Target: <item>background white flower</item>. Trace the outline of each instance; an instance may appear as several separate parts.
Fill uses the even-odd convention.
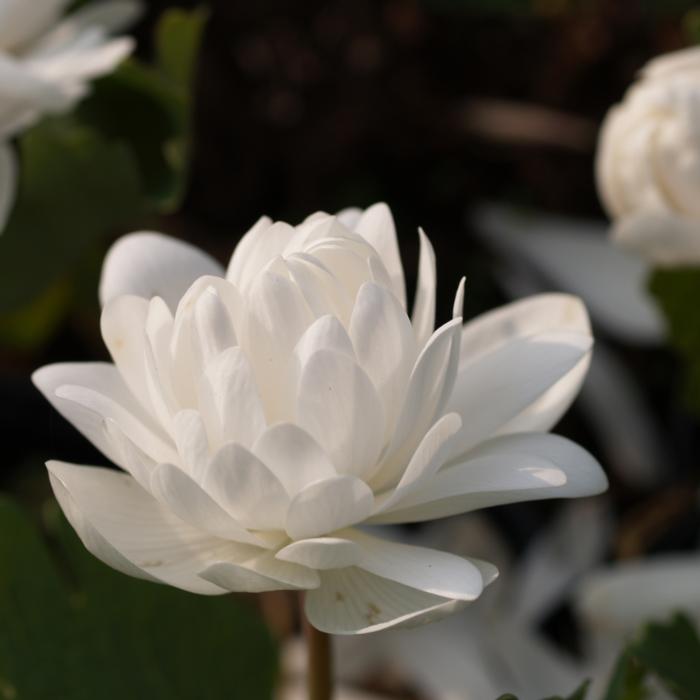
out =
[[[570,441],[547,434],[575,397],[589,364],[592,338],[582,302],[568,295],[544,295],[510,305],[462,326],[463,282],[458,289],[452,320],[435,330],[436,267],[432,246],[423,232],[416,298],[411,319],[407,315],[404,277],[391,212],[381,203],[363,212],[349,209],[335,218],[318,212],[296,227],[262,217],[238,244],[226,272],[202,251],[155,233],[132,234],[117,242],[106,258],[100,290],[103,305],[102,332],[115,364],[59,364],[36,371],[33,379],[52,404],[124,472],[49,462],[53,490],[69,519],[91,552],[121,571],[203,594],[281,589],[306,589],[306,613],[314,626],[332,633],[360,633],[436,619],[474,600],[496,576],[496,568],[483,561],[378,539],[354,526],[428,520],[498,504],[553,497],[578,497],[606,489],[605,475],[592,457]]]
[[[68,109],[87,92],[89,81],[114,69],[133,49],[133,41],[129,38],[110,39],[108,35],[128,25],[138,14],[139,4],[132,0],[107,0],[86,6],[61,19],[70,0],[0,0],[0,232],[4,226],[15,194],[17,169],[8,141],[46,114],[61,112]]]
[[[697,264],[700,260],[700,95],[700,48],[693,47],[656,58],[645,66],[638,81],[629,89],[622,102],[610,110],[601,129],[596,164],[598,190],[603,203],[614,222],[613,237],[623,246],[660,265]]]

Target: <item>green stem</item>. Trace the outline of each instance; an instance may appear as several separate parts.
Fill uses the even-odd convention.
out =
[[[303,608],[303,594],[300,594],[301,612],[307,645],[308,655],[307,682],[308,696],[309,700],[331,700],[333,695],[333,679],[331,638],[328,634],[321,632],[312,626],[306,618]]]

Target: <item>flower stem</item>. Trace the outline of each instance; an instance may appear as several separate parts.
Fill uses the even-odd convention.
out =
[[[309,700],[331,700],[333,695],[333,678],[331,636],[314,628],[307,619],[303,609],[303,593],[300,598],[302,605],[301,613],[307,645],[308,656],[307,683],[308,696]]]

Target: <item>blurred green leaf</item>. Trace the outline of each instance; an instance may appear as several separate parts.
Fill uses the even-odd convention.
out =
[[[5,498],[0,498],[0,619],[0,697],[21,700],[43,700],[54,697],[63,700],[189,700],[193,698],[254,700],[271,698],[276,668],[275,646],[261,621],[242,601],[231,596],[217,597],[194,596],[174,589],[129,578],[106,567],[88,554],[62,517],[54,516],[52,530],[56,547],[52,557],[26,515]]]
[[[697,300],[700,296],[700,268],[679,268],[671,270],[656,270],[652,276],[650,283],[650,289],[660,304],[668,323],[671,344],[680,351],[686,361],[686,396],[689,406],[700,416],[700,317],[697,313]]]
[[[208,18],[208,11],[204,8],[200,8],[190,11],[175,8],[165,13],[159,23],[156,33],[157,62],[162,73],[170,79],[174,85],[186,93],[190,92],[194,79],[194,75],[202,39],[203,32]]]
[[[678,614],[666,623],[651,623],[645,628],[640,639],[630,646],[630,653],[659,678],[678,700],[698,700],[700,696],[700,637],[689,620],[685,616]]]
[[[89,248],[109,235],[126,228],[144,214],[140,195],[138,170],[131,152],[122,144],[107,141],[93,130],[67,116],[46,121],[25,134],[20,141],[22,161],[22,179],[17,203],[1,241],[0,270],[3,292],[0,296],[0,315],[14,312],[35,301],[46,290],[57,283],[76,264]]]
[[[179,207],[186,188],[188,154],[189,154],[194,75],[208,12],[202,9],[190,10],[172,9],[163,13],[156,30],[156,56],[154,65],[146,65],[135,59],[128,60],[113,74],[97,82],[90,97],[78,107],[78,116],[112,140],[121,141],[131,149],[139,167],[147,196],[161,212],[171,212]]]
[[[650,696],[645,682],[646,670],[632,655],[629,651],[625,651],[621,656],[616,665],[609,685],[603,700],[645,700]]]

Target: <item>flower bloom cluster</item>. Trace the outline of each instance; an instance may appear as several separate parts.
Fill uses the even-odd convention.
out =
[[[697,264],[700,260],[700,85],[700,48],[694,47],[655,58],[644,67],[638,81],[631,86],[621,103],[613,107],[607,115],[600,134],[596,163],[598,190],[605,207],[615,223],[613,234],[619,244],[656,264],[665,265]]]
[[[463,282],[457,290],[452,319],[435,330],[436,261],[431,244],[422,232],[417,290],[411,318],[407,313],[405,284],[392,215],[384,204],[365,210],[347,210],[334,217],[318,212],[296,227],[264,217],[241,239],[226,271],[202,251],[156,233],[136,233],[118,240],[106,258],[101,282],[102,334],[114,363],[60,364],[38,369],[33,380],[51,403],[122,470],[49,462],[48,467],[56,497],[89,551],[125,573],[202,594],[283,589],[306,590],[306,616],[320,630],[347,635],[438,618],[476,599],[498,573],[486,562],[382,539],[358,526],[423,521],[514,501],[590,495],[606,489],[606,478],[596,461],[576,444],[548,433],[576,395],[589,364],[592,341],[587,315],[579,299],[566,295],[544,295],[518,302],[463,324]]]
[[[63,14],[71,0],[0,0],[0,232],[4,226],[16,192],[17,169],[13,153],[6,143],[46,114],[62,112],[70,108],[87,92],[89,81],[112,71],[134,48],[130,38],[110,39],[110,34],[124,27],[136,17],[139,7],[133,0],[108,0],[87,6],[63,18]]]

